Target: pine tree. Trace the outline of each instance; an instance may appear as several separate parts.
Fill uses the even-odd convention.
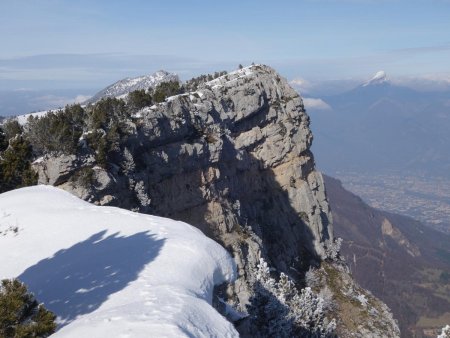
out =
[[[31,169],[32,149],[30,143],[22,137],[18,136],[11,140],[8,148],[2,153],[2,157],[0,160],[0,193],[10,190],[22,187],[33,185],[37,183],[37,174]]]
[[[9,119],[3,124],[2,128],[5,134],[6,139],[7,141],[16,136],[22,134],[23,130],[22,126],[19,124],[17,120],[13,119]]]
[[[137,91],[130,92],[128,95],[127,105],[129,110],[132,112],[134,112],[144,107],[153,105],[152,104],[152,97],[151,93],[146,93],[146,91],[144,90],[135,90]]]
[[[182,88],[180,86],[179,82],[175,81],[171,81],[169,82],[163,82],[158,85],[154,90],[152,98],[154,102],[158,103],[162,102],[168,97],[183,93],[182,92]]]
[[[36,153],[41,154],[45,152],[62,152],[66,154],[71,154],[76,153],[79,139],[83,131],[85,111],[80,105],[72,105],[56,112],[48,112],[45,116],[39,117],[29,116],[27,124],[25,128],[25,136],[33,145],[33,149]]]
[[[39,304],[32,294],[28,292],[26,286],[21,282],[16,279],[6,280],[1,281],[0,294],[0,337],[9,338],[47,337],[55,332],[56,327],[55,320],[55,315],[51,312],[44,308],[43,304]]]
[[[8,146],[8,139],[7,141],[6,136],[2,128],[0,126],[0,153],[5,150]]]

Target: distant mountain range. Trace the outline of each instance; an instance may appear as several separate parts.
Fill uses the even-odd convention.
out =
[[[116,82],[93,95],[96,91],[92,89],[59,89],[37,90],[28,89],[12,90],[0,90],[0,118],[17,115],[22,115],[46,110],[63,108],[68,104],[79,103],[83,105],[95,102],[104,97],[121,97],[132,91],[142,89],[147,90],[156,86],[162,82],[176,81],[179,82],[179,77],[175,74],[162,70],[151,74],[134,77],[126,78]]]
[[[421,92],[391,83],[384,71],[380,71],[369,81],[343,93],[320,98],[327,104],[317,107],[311,106],[308,110],[312,121],[311,125],[315,137],[313,148],[318,165],[323,171],[331,173],[349,170],[363,172],[376,172],[381,170],[414,171],[431,174],[450,175],[450,92]]]
[[[36,90],[23,88],[19,90],[0,90],[0,115],[5,117],[45,110],[62,108],[68,104],[79,103],[84,101],[92,95],[95,90],[91,89],[68,89],[46,90]]]
[[[93,103],[103,98],[111,97],[115,97],[119,98],[133,91],[138,90],[147,90],[151,87],[154,87],[163,82],[180,81],[178,75],[161,70],[154,73],[155,74],[141,76],[132,78],[126,78],[118,81],[109,86],[97,93],[91,98],[85,101],[84,104]]]

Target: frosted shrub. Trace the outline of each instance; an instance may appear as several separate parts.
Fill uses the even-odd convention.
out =
[[[326,286],[320,290],[319,295],[323,300],[323,306],[325,310],[331,310],[335,308],[335,305],[333,301],[333,294],[329,287],[327,286]]]
[[[150,205],[151,204],[151,200],[146,191],[146,189],[143,181],[138,181],[140,182],[137,182],[134,189],[136,193],[136,195],[141,205],[145,207]]]
[[[272,337],[276,336],[281,338],[291,336],[292,324],[289,317],[289,310],[286,304],[280,301],[277,296],[277,283],[270,275],[270,270],[266,262],[261,258],[256,275],[256,282],[254,286],[254,293],[250,300],[251,304],[249,309],[252,325],[259,334],[260,337]]]
[[[442,328],[441,334],[436,337],[438,338],[450,338],[450,325],[446,325],[446,326]]]
[[[317,337],[329,337],[333,332],[336,326],[334,319],[330,323],[325,316],[324,301],[323,299],[315,294],[310,287],[307,287],[302,289],[300,295],[298,294],[294,297],[291,303],[291,316],[294,316],[294,322],[297,327],[297,332],[299,332],[300,336]]]
[[[314,288],[318,286],[320,286],[321,283],[319,273],[318,275],[317,270],[311,267],[310,268],[306,273],[305,275],[305,279],[307,286]]]
[[[343,240],[342,238],[338,238],[333,241],[331,240],[326,240],[325,243],[325,249],[326,257],[334,261],[338,259],[340,256],[340,251],[342,244]]]
[[[303,289],[299,293],[294,284],[287,275],[281,273],[278,282],[270,276],[270,270],[266,262],[261,258],[257,268],[254,292],[249,309],[252,327],[263,337],[331,337],[336,325],[334,320],[328,321],[325,315],[325,308],[324,299],[315,294],[310,287]]]
[[[123,160],[121,163],[121,167],[124,174],[127,175],[134,171],[136,166],[132,155],[128,148],[125,148],[123,152]]]

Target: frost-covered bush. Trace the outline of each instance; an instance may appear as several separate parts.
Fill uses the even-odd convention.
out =
[[[123,156],[123,160],[120,165],[121,165],[122,172],[126,175],[128,175],[135,170],[136,167],[134,159],[131,153],[128,148],[124,148],[122,156]]]
[[[319,298],[320,296],[323,300],[323,306],[325,310],[331,310],[335,308],[335,304],[333,300],[333,293],[329,287],[327,286],[326,286],[320,290],[319,293]]]
[[[249,309],[251,324],[256,332],[262,337],[331,337],[336,326],[335,320],[329,321],[325,315],[324,299],[315,294],[310,287],[304,288],[299,293],[294,284],[287,275],[281,273],[278,282],[270,276],[270,270],[266,262],[261,257],[256,276],[256,281],[253,295]]]
[[[307,287],[301,290],[301,294],[295,296],[291,305],[295,316],[295,322],[298,327],[300,332],[310,337],[329,337],[336,328],[336,323],[334,319],[329,322],[325,315],[324,299],[316,295],[311,288]]]
[[[333,241],[331,240],[326,240],[325,243],[325,249],[326,257],[329,259],[334,260],[332,261],[337,260],[340,256],[340,251],[342,244],[343,240],[342,238],[338,238]]]
[[[450,338],[450,325],[446,325],[446,326],[442,328],[441,334],[438,335],[437,338]]]
[[[363,307],[367,307],[368,303],[368,301],[367,297],[363,294],[358,294],[356,297],[356,299],[360,302]]]
[[[310,268],[306,273],[305,276],[306,285],[313,288],[317,287],[321,285],[321,282],[319,274],[318,275],[317,270],[311,267]]]
[[[141,180],[136,183],[134,188],[135,192],[140,204],[145,207],[150,205],[151,204],[151,200],[146,191],[146,188],[144,182]]]
[[[289,309],[286,303],[280,299],[276,281],[270,275],[269,267],[262,258],[258,267],[256,278],[257,280],[254,286],[254,294],[250,300],[251,304],[249,310],[251,320],[251,324],[254,328],[253,332],[258,332],[257,336],[264,337],[291,337],[293,322],[289,315]]]

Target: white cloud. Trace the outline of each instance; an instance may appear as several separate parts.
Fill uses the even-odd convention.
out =
[[[306,80],[301,78],[297,78],[290,81],[291,86],[292,85],[297,86],[309,86],[309,81]]]
[[[332,110],[331,106],[321,99],[319,98],[303,98],[303,102],[306,109],[307,110]]]
[[[423,91],[429,91],[438,90],[436,91],[450,90],[450,73],[441,73],[439,74],[428,74],[421,76],[405,76],[393,78],[391,82],[397,85],[410,87],[416,90]]]
[[[69,104],[81,103],[92,97],[87,95],[77,95],[75,98],[71,97],[61,96],[55,95],[49,94],[51,95],[46,95],[34,98],[32,101],[32,103],[44,109],[51,109],[56,108],[63,107]]]
[[[302,78],[296,78],[292,80],[288,83],[300,92],[300,94],[308,93],[311,89],[313,86],[313,84],[307,80],[306,80]]]
[[[50,108],[64,107],[68,102],[69,98],[56,95],[49,94],[51,95],[46,95],[34,98],[33,103],[44,107],[47,106]]]
[[[73,103],[77,104],[78,103],[82,103],[92,97],[93,96],[85,95],[78,95],[78,97],[77,95],[73,101]]]

